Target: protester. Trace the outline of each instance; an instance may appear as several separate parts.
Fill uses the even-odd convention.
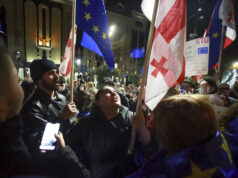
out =
[[[121,104],[126,107],[129,108],[130,108],[130,102],[128,98],[125,93],[119,90],[117,90],[117,94],[120,96]],[[105,85],[113,87],[115,87],[115,83],[108,77],[104,77],[104,79],[102,83],[101,82],[101,86],[105,86]]]
[[[230,87],[229,84],[223,83],[219,85],[218,88],[217,94],[222,100],[223,98],[224,104],[224,106],[228,107],[232,105],[234,103],[238,101],[238,100],[235,99],[229,96],[230,91]]]
[[[39,149],[44,129],[47,122],[60,123],[60,129],[67,139],[67,134],[69,131],[71,123],[69,118],[73,118],[76,114],[77,110],[74,102],[67,104],[65,97],[57,92],[59,85],[59,77],[57,73],[57,66],[51,61],[44,59],[37,59],[32,62],[30,66],[31,72],[31,76],[34,82],[38,86],[34,94],[24,106],[21,112],[23,118],[24,124],[24,140],[32,156],[33,161],[34,165],[32,166],[34,171],[38,173],[42,173],[42,170],[46,170],[46,174],[51,170],[53,166],[51,160],[53,161],[55,167],[57,167],[56,164],[60,167],[61,162],[54,162],[54,153],[50,153],[42,154]]]
[[[162,143],[162,148],[157,147],[157,151],[154,152],[149,159],[137,159],[141,164],[141,168],[135,173],[127,178],[148,177],[171,177],[175,178],[186,177],[228,177],[227,175],[234,178],[237,173],[237,135],[232,135],[218,130],[218,126],[214,111],[205,96],[197,95],[176,95],[162,100],[157,106],[153,112],[153,124],[155,141],[161,145]]]
[[[21,87],[18,82],[18,78],[17,71],[15,67],[7,50],[0,46],[0,109],[0,177],[6,177],[10,175],[20,175],[25,174],[28,170],[28,166],[30,165],[31,159],[30,155],[27,148],[22,140],[22,135],[23,129],[21,117],[19,115],[23,99],[23,91]]]
[[[93,99],[95,96],[91,94],[84,91],[78,90],[76,94],[75,92],[74,98],[74,101],[79,112],[78,111],[77,118],[80,119],[89,115],[90,113],[91,108],[93,103]]]
[[[66,84],[66,82],[64,78],[65,77],[60,76],[59,81],[59,85],[58,92],[66,97],[66,100],[69,101],[70,99],[70,93],[69,89]]]
[[[32,96],[36,87],[33,81],[32,82],[32,78],[31,78],[29,73],[28,73],[25,78],[23,82],[21,84],[22,88],[24,92],[24,100],[22,101],[26,102],[28,99],[29,98]]]
[[[127,154],[129,144],[131,129],[130,121],[131,121],[133,114],[125,107],[121,105],[120,98],[115,89],[109,86],[103,86],[97,93],[95,97],[95,104],[92,109],[89,117],[81,119],[78,124],[71,132],[71,142],[70,144],[79,157],[81,162],[90,170],[92,177],[103,178],[116,177],[123,177],[129,173],[134,166],[132,163],[128,163],[129,161]],[[145,120],[137,120],[134,125],[143,143],[147,145],[150,140],[150,135],[145,127]]]
[[[180,85],[185,92],[188,93],[194,93],[192,91],[193,87],[192,83],[190,81],[186,80],[184,80],[184,81],[180,83]]]
[[[217,91],[217,86],[215,80],[208,78],[206,78],[202,80],[200,84],[200,93],[203,94],[215,94]]]
[[[86,85],[86,89],[85,90],[94,96],[95,96],[95,95],[97,91],[97,90],[94,83],[91,81],[89,82],[87,82]]]
[[[116,88],[120,87],[121,84],[120,83],[119,77],[114,77],[114,80],[113,81],[115,85],[115,89]]]

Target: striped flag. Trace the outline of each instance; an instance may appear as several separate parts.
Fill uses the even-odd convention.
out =
[[[146,92],[145,97],[145,101],[149,108],[153,110],[166,93],[168,89],[175,85],[181,76],[183,72],[184,62],[184,48],[185,44],[186,14],[186,0],[160,0],[159,3],[155,26],[156,28],[152,48],[148,73],[147,80]],[[142,4],[142,8],[144,10],[143,4],[150,3],[151,0],[143,0]],[[142,11],[146,14],[148,12]]]
[[[65,49],[64,56],[62,60],[62,62],[59,67],[59,74],[64,77],[68,77],[70,73],[71,69],[71,56],[72,52],[71,48],[72,44],[72,30],[71,28],[70,36],[69,36],[67,44]],[[74,45],[76,44],[76,40],[77,26],[75,26],[74,44]]]

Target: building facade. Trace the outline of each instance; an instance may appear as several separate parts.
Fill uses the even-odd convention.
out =
[[[4,34],[1,34],[1,43],[4,43],[8,48],[11,54],[15,64],[19,70],[20,77],[24,77],[24,70],[34,59],[38,59],[44,57],[55,62],[56,64],[60,64],[69,35],[71,27],[72,0],[0,0],[0,20]],[[149,23],[137,7],[133,9],[132,4],[122,0],[107,0],[105,2],[111,33],[112,44],[116,66],[121,72],[123,74],[128,74],[132,73],[136,75],[139,73],[144,61],[144,57],[134,58],[130,55],[133,49],[146,47]],[[76,61],[77,61],[75,69],[78,72],[93,72],[99,66],[105,64],[105,61],[98,55],[78,45],[77,44],[76,53]]]

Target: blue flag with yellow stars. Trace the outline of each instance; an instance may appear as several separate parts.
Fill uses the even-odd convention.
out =
[[[210,139],[204,142],[197,145],[194,145],[177,153],[172,154],[168,154],[165,150],[159,150],[152,155],[149,159],[144,159],[139,156],[140,168],[138,171],[131,175],[126,178],[140,178],[144,177],[149,178],[210,178],[238,178],[238,168],[237,170],[238,162],[238,145],[237,141],[238,136],[231,134],[227,132],[223,132],[217,131],[216,135]]]
[[[76,23],[78,27],[79,28],[83,31],[83,35],[81,43],[82,46],[89,49],[89,50],[93,51],[104,58],[105,59],[107,64],[111,70],[114,68],[114,59],[112,49],[111,40],[109,39],[108,32],[109,27],[103,0],[77,0],[76,3]]]
[[[209,69],[215,68],[216,67],[219,60],[219,55],[220,47],[222,32],[222,22],[219,18],[219,11],[222,1],[223,0],[217,0],[217,2],[214,9],[210,23],[210,27],[209,27],[207,36],[211,37],[210,38],[210,42],[209,57]]]

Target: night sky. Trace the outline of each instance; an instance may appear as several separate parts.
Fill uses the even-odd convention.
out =
[[[216,0],[187,0],[187,40],[189,40],[189,34],[193,34],[196,33],[198,37],[202,37],[205,31],[205,30],[208,26],[214,7],[216,3]],[[223,64],[224,68],[229,68],[230,64],[234,62],[238,62],[238,36],[236,39],[227,49],[223,51]],[[238,35],[238,1],[236,1],[235,4],[235,17],[236,25],[237,37]],[[137,10],[141,11],[140,9],[140,5],[142,0],[133,0],[132,8],[133,7]],[[202,9],[199,13],[198,9],[200,8]]]

